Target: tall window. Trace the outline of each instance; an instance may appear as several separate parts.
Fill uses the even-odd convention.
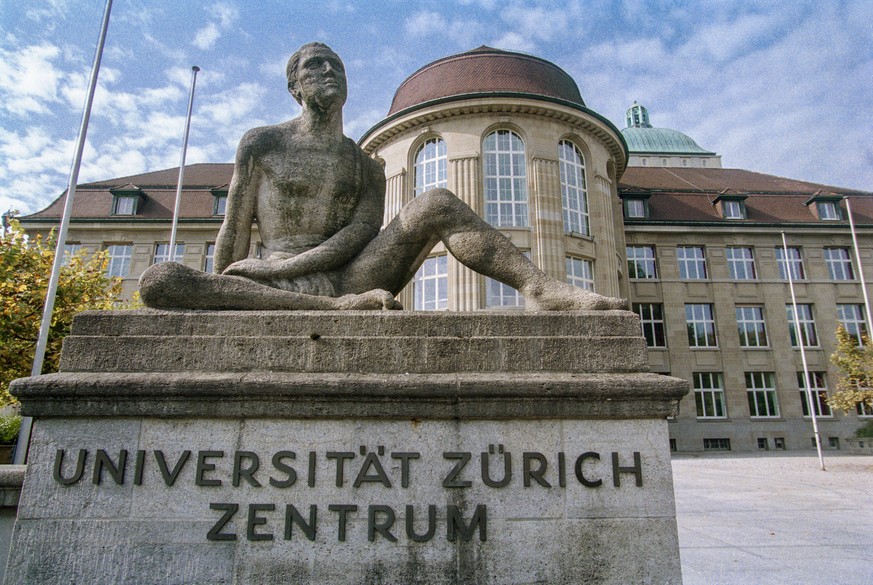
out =
[[[112,277],[125,277],[129,273],[133,250],[133,244],[113,244],[106,247],[109,256],[109,260],[107,266],[107,276]]]
[[[207,273],[212,273],[214,266],[214,261],[215,243],[207,243],[206,246],[204,263],[203,267],[203,271]]]
[[[654,247],[650,246],[629,246],[626,248],[628,267],[628,274],[629,278],[644,279],[656,279],[657,277]]]
[[[774,374],[767,372],[745,372],[745,378],[750,414],[751,417],[778,417],[779,413],[774,380]]]
[[[524,143],[518,135],[508,130],[499,130],[488,135],[484,140],[485,210],[486,221],[495,227],[527,227],[529,223],[528,217],[527,186]]]
[[[731,280],[755,280],[757,277],[755,263],[752,248],[748,247],[729,247],[725,249]]]
[[[801,339],[804,347],[817,347],[818,345],[815,323],[811,304],[797,304],[797,325],[799,326]],[[799,347],[797,332],[795,327],[795,323],[793,307],[790,304],[786,306],[786,310],[792,347]]]
[[[421,145],[415,154],[414,189],[414,195],[417,196],[432,188],[445,188],[447,184],[447,158],[445,142],[439,138],[430,138]]]
[[[584,159],[580,150],[572,142],[563,140],[558,145],[563,211],[564,231],[589,235],[589,218],[585,168]]]
[[[854,337],[858,345],[863,345],[862,340],[862,336],[867,336],[867,329],[863,305],[857,304],[837,304],[837,314],[838,320],[847,333]]]
[[[827,401],[827,386],[824,372],[808,372],[811,384],[810,388],[816,416],[831,417],[832,413]],[[806,392],[806,376],[804,372],[797,372],[798,388],[799,386],[803,414],[804,418],[810,416],[810,412]]]
[[[175,248],[175,252],[171,259],[170,256],[169,243],[157,243],[154,250],[153,264],[157,264],[171,260],[176,262],[180,262],[184,256],[185,248],[184,243],[176,243]]]
[[[854,280],[854,273],[851,259],[848,248],[824,248],[824,256],[828,269],[831,280]]]
[[[447,255],[443,255],[427,258],[416,273],[413,282],[414,304],[415,310],[442,310],[447,309],[448,289],[447,268]]]
[[[739,342],[741,347],[766,347],[768,343],[764,318],[763,308],[759,306],[736,306],[736,317],[739,336]]]
[[[663,316],[663,305],[659,303],[633,303],[633,311],[640,315],[642,332],[646,340],[648,347],[666,347],[665,326]]]
[[[567,278],[567,282],[572,285],[594,292],[593,263],[589,260],[566,256],[565,262]]]
[[[686,316],[686,322],[689,346],[692,347],[717,347],[717,341],[712,306],[711,304],[685,304]]]
[[[775,251],[781,280],[788,280],[789,269],[791,272],[791,276],[792,280],[801,280],[805,279],[805,275],[800,248],[794,247],[787,248],[787,257],[783,247],[777,247]]]
[[[705,256],[703,247],[677,247],[677,258],[679,266],[680,278],[684,280],[703,279],[707,279]]]
[[[722,378],[722,374],[717,372],[698,372],[693,374],[693,379],[697,417],[700,418],[726,418],[727,414],[726,412],[725,399]]]

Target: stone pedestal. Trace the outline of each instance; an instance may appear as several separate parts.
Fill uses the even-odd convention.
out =
[[[444,583],[681,583],[666,420],[688,389],[685,381],[648,373],[646,350],[635,315],[627,312],[442,314],[399,312],[324,313],[161,312],[147,311],[80,314],[64,346],[61,373],[20,380],[13,384],[25,414],[36,418],[6,583]]]

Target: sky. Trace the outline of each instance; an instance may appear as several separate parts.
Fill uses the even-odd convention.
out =
[[[345,61],[350,93],[344,114],[345,133],[356,140],[387,114],[395,90],[412,72],[437,59],[484,45],[534,54],[558,65],[575,78],[587,106],[623,128],[626,109],[636,100],[648,108],[653,126],[681,130],[704,148],[722,154],[723,165],[847,188],[873,191],[873,3],[869,0],[695,0],[588,0],[542,1],[488,0],[382,1],[308,0],[114,0],[79,179],[79,184],[179,166],[193,64],[199,68],[186,162],[230,162],[244,130],[289,119],[301,111],[287,91],[284,70],[288,57],[302,44],[316,40],[329,44]],[[106,0],[0,0],[0,211],[36,212],[60,195],[67,185]]]

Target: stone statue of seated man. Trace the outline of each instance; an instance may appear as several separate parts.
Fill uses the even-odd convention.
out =
[[[290,59],[287,67],[288,89],[303,108],[300,116],[284,123],[252,129],[240,141],[228,194],[225,218],[216,243],[213,274],[203,273],[169,261],[146,269],[140,280],[141,297],[146,306],[163,309],[313,310],[328,309],[401,309],[394,298],[414,275],[431,250],[439,241],[465,266],[519,290],[532,310],[626,309],[626,301],[602,296],[550,278],[529,261],[513,244],[446,189],[434,189],[415,198],[380,232],[385,200],[385,174],[380,165],[343,134],[342,109],[348,94],[343,62],[328,46],[313,42],[300,48]],[[262,259],[248,258],[253,220],[257,222],[263,245]]]

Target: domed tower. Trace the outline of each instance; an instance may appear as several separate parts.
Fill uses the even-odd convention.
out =
[[[370,129],[359,141],[364,151],[383,163],[387,178],[386,223],[412,198],[433,187],[446,187],[507,236],[547,274],[606,295],[627,297],[621,206],[616,185],[627,164],[627,149],[621,133],[609,120],[586,107],[575,81],[559,66],[538,57],[484,46],[428,64],[408,77],[397,90],[387,117]],[[401,298],[406,306],[422,309],[471,310],[522,306],[524,300],[510,288],[473,273],[451,257],[441,245],[434,250]]]
[[[665,128],[654,128],[650,122],[648,110],[636,101],[626,112],[627,127],[621,131],[626,141],[629,155],[628,166],[694,167],[721,168],[721,157],[714,152],[707,151],[701,147],[691,138],[685,134],[676,130]]]

